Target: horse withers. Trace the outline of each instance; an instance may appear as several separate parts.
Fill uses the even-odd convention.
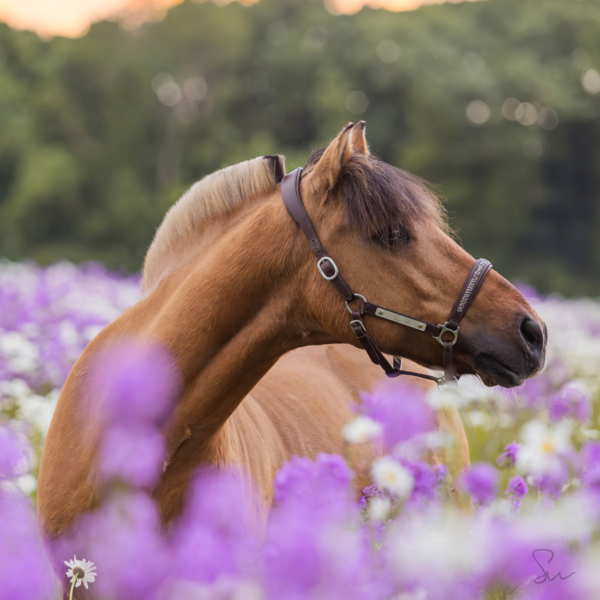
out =
[[[75,364],[63,388],[44,447],[39,478],[38,503],[41,526],[49,543],[77,529],[78,518],[97,503],[109,481],[98,475],[98,453],[108,422],[97,408],[106,405],[101,386],[93,386],[94,363],[123,339],[165,348],[174,359],[181,385],[162,428],[166,444],[165,467],[153,492],[165,524],[181,513],[191,475],[201,465],[240,465],[250,474],[266,507],[271,502],[273,477],[280,465],[291,456],[341,450],[340,426],[351,414],[338,394],[309,393],[306,386],[293,387],[293,379],[277,378],[277,360],[295,348],[328,344],[360,345],[349,324],[352,318],[335,288],[323,278],[307,239],[282,202],[280,183],[285,173],[283,156],[260,157],[219,171],[196,183],[167,214],[146,256],[142,299],[96,336]],[[299,182],[299,194],[319,240],[353,290],[379,305],[430,323],[444,323],[475,260],[451,238],[440,202],[419,179],[369,155],[362,122],[355,126],[349,123],[327,147],[310,155]],[[518,290],[496,272],[490,271],[463,322],[452,356],[456,375],[475,374],[487,385],[515,386],[539,372],[545,362],[546,326]],[[443,348],[432,336],[382,319],[373,318],[368,322],[369,334],[383,353],[407,358],[429,369],[443,365]],[[286,361],[281,366],[299,378],[311,364],[310,355],[297,354],[297,363]],[[253,389],[275,365],[262,389]]]

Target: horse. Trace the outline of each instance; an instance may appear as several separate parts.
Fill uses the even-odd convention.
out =
[[[78,519],[96,505],[107,483],[98,474],[98,452],[106,427],[106,419],[90,416],[90,406],[103,406],[90,375],[95,360],[123,338],[167,348],[174,359],[182,385],[161,430],[166,443],[165,468],[152,492],[165,524],[171,523],[183,510],[190,478],[200,465],[240,465],[254,482],[266,513],[273,497],[273,479],[282,462],[293,456],[342,451],[341,426],[352,416],[347,401],[360,388],[374,385],[373,367],[355,351],[338,355],[338,364],[323,357],[336,355],[332,343],[362,347],[349,323],[349,314],[334,286],[324,279],[321,261],[317,266],[309,243],[282,201],[281,183],[285,173],[285,157],[271,154],[228,167],[199,180],[169,211],[158,229],[144,262],[141,299],[95,337],[73,367],[62,390],[44,446],[39,473],[38,514],[44,536],[49,544],[77,528]],[[452,238],[441,202],[419,178],[371,156],[365,136],[365,123],[347,124],[328,146],[311,154],[298,181],[298,191],[317,236],[344,277],[363,296],[397,311],[441,324],[476,261]],[[487,385],[516,386],[543,369],[547,334],[545,325],[520,292],[493,269],[486,276],[455,341],[453,363],[456,375],[475,374]],[[446,347],[417,329],[374,318],[368,324],[370,337],[384,353],[408,358],[423,368],[441,368]],[[443,426],[464,435],[452,414]]]

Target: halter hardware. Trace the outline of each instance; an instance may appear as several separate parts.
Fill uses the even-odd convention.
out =
[[[289,213],[303,231],[309,242],[312,251],[318,259],[317,268],[324,279],[331,282],[345,301],[346,307],[352,316],[352,320],[349,324],[358,341],[366,351],[373,363],[382,367],[388,377],[408,375],[434,381],[439,385],[452,383],[456,384],[460,376],[455,374],[452,356],[453,346],[458,342],[459,325],[477,294],[486,276],[493,266],[485,259],[478,259],[473,266],[453,307],[450,316],[444,325],[435,325],[368,302],[364,296],[355,293],[339,273],[337,265],[326,253],[320,242],[300,197],[300,180],[303,168],[298,168],[283,178],[280,187],[283,201]],[[443,378],[402,370],[400,357],[394,357],[392,365],[372,339],[363,320],[363,315],[372,315],[428,334],[443,346],[443,367],[445,374]],[[357,298],[363,299],[359,310],[353,310],[348,304]],[[452,333],[452,339],[442,340],[445,333]],[[329,276],[324,269],[328,267],[334,271]]]
[[[337,278],[339,274],[339,270],[335,262],[330,258],[330,257],[326,256],[319,259],[317,263],[317,267],[321,275],[324,279],[328,281],[332,281]],[[321,266],[324,262],[324,261],[328,261],[334,269],[334,274],[330,276],[326,275]]]
[[[354,298],[352,299],[361,298],[363,301],[363,305],[361,306],[360,313],[363,314],[362,308],[367,301],[365,297],[360,294],[354,293]],[[347,311],[351,314],[353,313],[353,310],[350,308],[348,300],[345,303]]]
[[[442,336],[446,333],[450,333],[453,334],[453,340],[447,340],[452,341],[452,345],[455,345],[458,340],[459,327],[456,327],[456,329],[449,327],[449,322],[446,322],[443,326],[439,325],[441,328],[440,332],[438,336],[434,336],[434,339],[443,346],[446,342],[442,340]]]
[[[362,320],[354,320],[349,323],[350,327],[353,331],[354,333],[354,327],[356,326],[361,328],[365,335],[366,333],[367,335],[367,331],[365,326]]]

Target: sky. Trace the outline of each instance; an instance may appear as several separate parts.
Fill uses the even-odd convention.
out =
[[[59,35],[73,37],[84,35],[92,22],[120,15],[130,14],[129,22],[134,24],[144,17],[159,18],[169,6],[178,4],[183,0],[0,0],[0,19],[15,28],[35,30],[43,37]],[[397,11],[411,10],[421,5],[438,3],[446,0],[325,0],[326,7],[333,14],[353,14],[366,5],[376,8],[384,8]],[[251,4],[257,0],[241,0],[243,4]],[[230,0],[214,0],[221,4],[227,4]]]

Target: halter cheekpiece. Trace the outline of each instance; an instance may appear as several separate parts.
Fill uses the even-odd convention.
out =
[[[485,259],[478,259],[473,266],[453,307],[450,316],[444,325],[436,325],[398,313],[367,301],[365,297],[354,292],[342,277],[334,260],[327,255],[319,240],[301,199],[299,186],[303,168],[298,168],[283,178],[281,185],[281,194],[287,210],[303,231],[313,252],[317,258],[317,268],[322,277],[333,285],[346,302],[346,307],[352,317],[350,326],[359,342],[366,351],[373,363],[381,366],[388,377],[407,375],[432,380],[439,384],[447,383],[449,379],[456,382],[460,376],[455,373],[452,358],[453,347],[458,340],[459,326],[477,294],[486,276],[492,267],[491,263]],[[430,335],[443,346],[443,365],[445,376],[441,378],[414,372],[402,370],[400,357],[394,357],[392,366],[369,335],[363,319],[363,315],[371,315],[421,331]],[[348,304],[359,297],[363,302],[359,309],[354,310]]]

